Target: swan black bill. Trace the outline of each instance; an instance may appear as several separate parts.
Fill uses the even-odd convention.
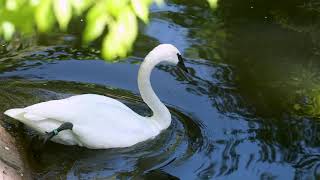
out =
[[[188,73],[188,69],[186,67],[184,63],[184,60],[180,54],[177,54],[179,62],[178,61],[177,67],[187,73]]]

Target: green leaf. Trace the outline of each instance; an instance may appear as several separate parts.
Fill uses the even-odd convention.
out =
[[[85,10],[91,6],[94,1],[95,0],[71,0],[71,3],[74,9],[76,14],[79,15],[85,11]]]
[[[134,11],[137,16],[146,23],[148,23],[148,21],[149,9],[148,9],[150,1],[149,0],[145,1],[147,0],[131,0],[131,3]]]
[[[103,2],[105,2],[104,8],[106,8],[105,10],[110,14],[115,17],[119,16],[119,14],[121,14],[128,4],[128,0],[108,0]]]
[[[39,0],[29,0],[30,5],[32,6],[36,6],[40,3]]]
[[[71,0],[53,0],[53,2],[54,12],[61,29],[63,30],[67,30],[66,29],[70,20],[72,16],[72,7],[70,1]]]
[[[217,4],[218,2],[217,1],[219,0],[208,0],[208,2],[209,4],[212,9],[216,9],[217,8]]]
[[[4,39],[7,41],[11,39],[15,31],[15,27],[14,26],[11,22],[6,21],[2,23],[1,26],[3,34]]]
[[[103,32],[107,23],[109,18],[106,14],[102,14],[102,15],[97,16],[95,20],[92,21],[92,20],[87,21],[87,24],[85,28],[84,35],[84,42],[87,43],[94,40],[100,36]]]
[[[119,39],[118,41],[117,36],[117,29],[122,28],[115,24],[109,26],[109,32],[106,36],[103,41],[102,48],[102,54],[104,58],[108,60],[112,60],[116,58],[120,54],[125,54],[125,50],[123,49],[121,40]]]
[[[107,23],[112,21],[111,17],[107,14],[104,8],[104,3],[102,2],[97,4],[89,10],[89,11],[86,18],[86,25],[83,37],[85,43],[87,43],[94,40],[100,36],[103,32]]]
[[[108,35],[104,38],[102,48],[102,53],[103,57],[109,60],[115,59],[117,57],[125,57],[130,49],[131,49],[132,44],[135,39],[137,35],[137,28],[138,30],[137,20],[135,15],[133,11],[130,10],[132,9],[128,7],[124,9],[123,9],[121,14],[119,14],[118,21],[114,23],[109,25],[109,31]]]
[[[6,9],[12,11],[16,10],[18,6],[17,1],[15,0],[7,0],[6,3]]]
[[[51,8],[52,0],[41,0],[39,5],[36,7],[35,18],[38,29],[42,32],[44,32],[48,30],[52,27],[54,22],[53,15]]]
[[[138,33],[138,23],[135,15],[132,11],[128,9],[127,11],[123,13],[123,17],[122,15],[119,19],[124,25],[126,30],[124,35],[122,36],[126,38],[125,40],[124,38],[124,42],[126,45],[128,50],[132,48],[131,47],[134,41],[135,40]]]

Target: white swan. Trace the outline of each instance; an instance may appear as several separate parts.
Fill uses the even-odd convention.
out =
[[[155,137],[163,130],[169,127],[171,120],[171,114],[164,104],[158,98],[151,87],[150,78],[152,69],[159,63],[164,61],[182,67],[186,72],[186,68],[183,63],[180,53],[177,48],[170,44],[161,44],[153,49],[145,58],[139,69],[138,78],[138,86],[143,100],[151,109],[154,114],[150,117],[143,117],[133,111],[122,103],[114,99],[105,96],[93,94],[86,94],[73,96],[62,100],[53,100],[32,105],[25,108],[10,109],[3,113],[18,120],[42,134],[47,132],[51,132],[49,139],[55,142],[67,145],[76,145],[83,146],[94,149],[100,149],[122,147],[127,147],[135,144]]]

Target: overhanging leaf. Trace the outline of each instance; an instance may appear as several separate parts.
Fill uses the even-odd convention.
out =
[[[208,2],[211,8],[213,9],[217,8],[217,1],[219,0],[208,0]]]
[[[54,12],[61,29],[63,30],[67,30],[66,29],[70,20],[72,16],[72,7],[70,1],[71,0],[53,0],[53,2]]]
[[[134,11],[137,16],[146,23],[148,22],[149,9],[148,9],[150,1],[148,0],[131,0],[131,3]]]
[[[105,7],[104,7],[108,13],[115,17],[119,16],[119,14],[121,14],[128,4],[128,0],[108,0],[103,2],[105,2]]]
[[[38,27],[38,29],[42,32],[44,32],[50,29],[52,26],[54,22],[53,15],[51,8],[52,0],[41,0],[39,5],[38,5],[36,9],[35,16],[36,23]]]
[[[71,3],[74,9],[76,14],[79,15],[85,11],[89,6],[91,6],[94,1],[95,0],[71,0]]]
[[[137,35],[137,20],[135,15],[131,9],[131,8],[127,7],[119,16],[117,22],[110,25],[109,28],[110,30],[108,34],[104,39],[103,42],[102,53],[103,57],[109,60],[115,59],[117,57],[125,57],[130,49],[131,49],[132,44],[135,39]]]
[[[6,9],[12,11],[16,10],[18,6],[17,1],[15,0],[7,0],[6,3]]]
[[[87,24],[85,28],[84,35],[84,42],[87,43],[94,40],[100,36],[103,32],[107,23],[109,18],[108,17],[106,14],[102,14],[98,16],[97,16],[95,20],[93,21],[91,20],[87,21]]]
[[[103,2],[101,2],[92,7],[88,13],[86,20],[86,25],[83,38],[85,43],[87,43],[94,40],[102,34],[104,30],[107,23],[112,21],[111,19],[105,10],[104,5],[106,4]]]
[[[11,22],[6,21],[2,23],[1,26],[3,34],[5,40],[7,41],[11,39],[15,31],[15,27],[14,26]]]

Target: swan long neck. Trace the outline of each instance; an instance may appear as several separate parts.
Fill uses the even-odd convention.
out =
[[[138,75],[138,87],[142,98],[145,103],[149,106],[153,113],[153,117],[150,117],[151,119],[157,122],[161,129],[165,129],[166,128],[170,125],[171,121],[171,115],[168,109],[167,108],[159,99],[152,88],[150,81],[150,78],[152,70],[157,64],[161,62],[161,60],[152,58],[153,57],[148,55],[143,62],[140,67]]]

